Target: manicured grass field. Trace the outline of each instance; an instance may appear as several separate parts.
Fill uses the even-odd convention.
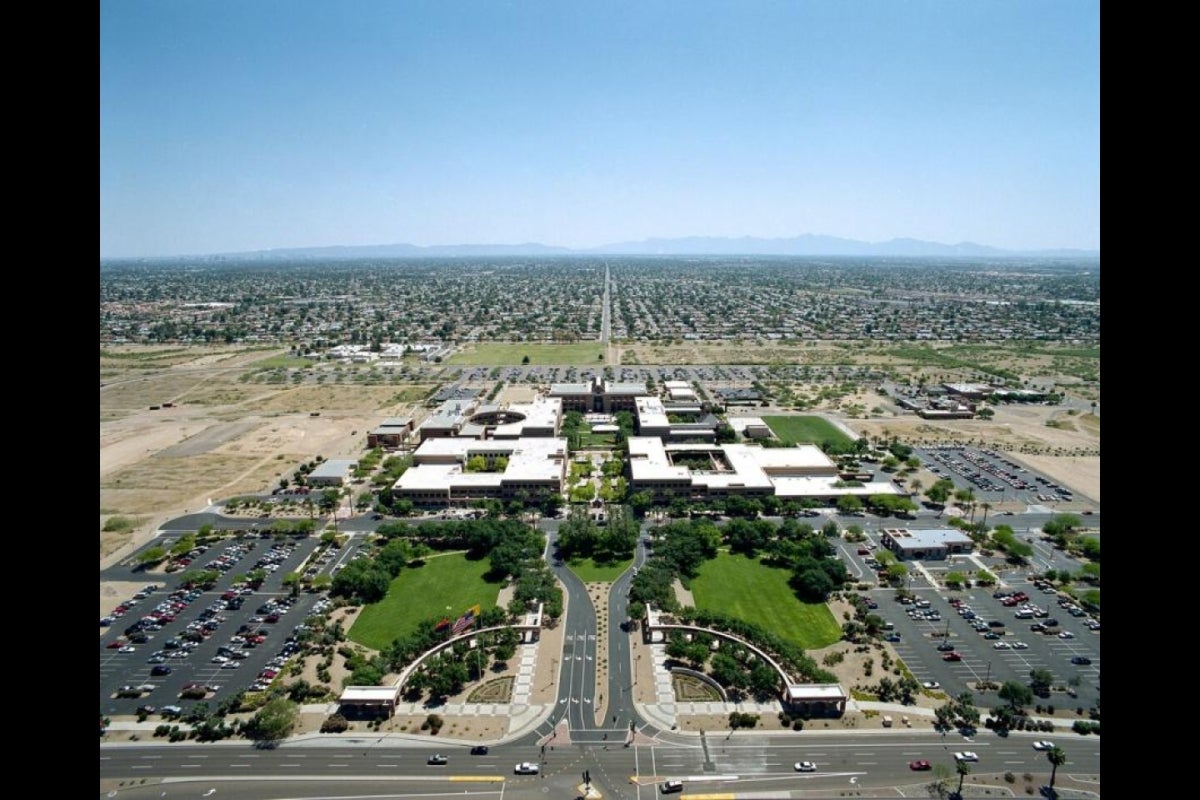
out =
[[[478,343],[446,359],[446,363],[457,365],[502,366],[516,366],[522,364],[524,357],[528,356],[530,365],[568,365],[587,366],[603,364],[604,348],[597,342],[560,344],[544,343],[495,342],[491,343]]]
[[[569,568],[582,580],[586,583],[591,582],[613,582],[632,564],[632,558],[610,564],[597,564],[591,557],[568,562]]]
[[[848,436],[821,417],[813,416],[764,416],[763,420],[780,440],[789,445],[798,444],[818,444],[825,441],[834,441],[848,447],[854,443]]]
[[[806,649],[821,648],[841,640],[842,630],[826,604],[801,603],[787,584],[792,574],[786,569],[763,566],[758,560],[739,555],[720,553],[716,559],[704,563],[697,578],[690,583],[697,608],[719,612],[752,622]]]
[[[365,607],[348,633],[349,639],[375,649],[387,647],[395,638],[412,633],[420,622],[435,617],[456,619],[472,606],[479,603],[483,612],[496,605],[500,585],[486,582],[482,577],[490,568],[490,560],[468,561],[462,553],[428,557],[423,567],[405,568],[391,584],[387,595],[381,602]]]

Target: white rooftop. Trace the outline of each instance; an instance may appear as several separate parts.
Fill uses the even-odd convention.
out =
[[[346,686],[340,697],[340,702],[376,702],[395,701],[399,695],[400,686]]]
[[[944,528],[942,529],[925,529],[921,530],[901,529],[884,529],[883,533],[887,534],[905,549],[939,547],[950,544],[963,545],[970,545],[974,542],[969,536],[954,528]]]
[[[332,459],[323,462],[312,471],[309,476],[311,478],[335,478],[339,479],[347,477],[351,471],[357,466],[357,461],[344,459]]]
[[[787,695],[790,700],[834,700],[845,699],[847,695],[844,689],[838,684],[801,684],[797,685],[788,685],[787,690]]]
[[[557,481],[562,479],[568,442],[563,438],[536,437],[505,440],[482,440],[458,438],[438,438],[426,440],[413,454],[415,463],[393,484],[396,490],[435,490],[455,486],[498,486],[507,481],[535,480],[542,481]],[[471,457],[476,455],[503,456],[509,460],[504,472],[464,472],[464,466]],[[422,463],[423,458],[454,458],[450,463]]]

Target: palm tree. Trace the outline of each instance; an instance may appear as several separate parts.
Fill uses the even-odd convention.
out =
[[[975,497],[972,489],[968,488],[955,490],[954,495],[956,500],[960,505],[968,508],[971,513],[970,522],[973,523],[974,511],[974,503]]]
[[[966,780],[967,775],[971,775],[971,765],[956,759],[954,763],[954,771],[959,773],[959,788],[955,790],[954,794],[955,798],[961,798],[962,794],[962,781]]]
[[[971,771],[969,764],[962,760],[956,760],[956,771],[959,777],[959,784],[955,794],[956,798],[961,798],[961,791],[965,778]]]
[[[1049,783],[1051,792],[1051,796],[1055,796],[1053,788],[1055,781],[1057,768],[1065,763],[1067,759],[1065,752],[1060,748],[1056,746],[1050,749],[1047,753],[1047,757],[1052,766],[1052,771]]]

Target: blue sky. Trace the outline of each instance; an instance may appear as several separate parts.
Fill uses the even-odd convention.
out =
[[[1099,0],[870,0],[565,2],[310,0],[100,0],[100,257],[107,258],[332,245],[539,242],[578,248],[655,236],[793,236],[810,233],[874,241],[910,237],[949,243],[969,241],[1011,249],[1100,248]]]

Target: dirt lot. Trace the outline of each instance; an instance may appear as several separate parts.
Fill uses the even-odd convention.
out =
[[[126,348],[124,358],[101,357],[100,426],[100,527],[111,515],[141,515],[146,521],[133,531],[100,534],[101,564],[149,538],[163,520],[205,507],[215,500],[239,494],[270,490],[301,463],[322,454],[325,458],[354,457],[365,448],[366,433],[384,417],[411,414],[423,419],[425,410],[415,403],[429,390],[427,386],[290,385],[252,383],[257,361],[277,353],[178,348],[158,350]]]

